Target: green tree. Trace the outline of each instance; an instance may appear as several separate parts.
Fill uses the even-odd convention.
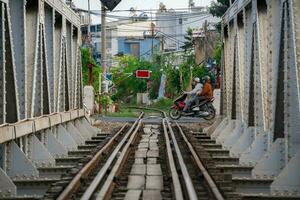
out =
[[[82,62],[82,74],[83,84],[84,86],[88,85],[88,64],[91,63],[95,66],[93,69],[93,86],[95,90],[95,92],[98,92],[99,90],[99,76],[101,72],[101,67],[97,65],[95,60],[90,58],[90,52],[88,48],[81,48]]]
[[[218,65],[222,64],[221,63],[222,49],[222,44],[220,40],[217,45],[214,53],[214,57]]]
[[[217,0],[212,2],[210,7],[209,10],[212,15],[218,17],[222,17],[225,13],[229,7],[230,6],[230,2],[229,1],[231,0]],[[219,31],[217,32],[221,32],[221,23],[220,21],[217,25],[216,23],[216,29]]]
[[[116,92],[113,97],[113,100],[131,101],[135,96],[137,93],[141,93],[146,92],[147,86],[147,80],[143,79],[139,79],[134,76],[135,71],[139,69],[141,69],[150,70],[152,65],[149,61],[140,60],[133,56],[124,56],[119,58],[118,59],[119,66],[116,67],[112,69],[113,77],[113,81],[116,91]]]
[[[184,45],[181,47],[186,51],[193,49],[195,44],[195,41],[193,37],[193,31],[190,27],[189,29],[188,27],[187,34],[184,38],[185,38]]]
[[[210,9],[209,9],[211,14],[214,16],[218,17],[222,17],[227,10],[229,8],[230,4],[229,0],[216,0],[211,3]]]

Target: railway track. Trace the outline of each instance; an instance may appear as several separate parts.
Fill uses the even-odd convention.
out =
[[[65,182],[57,183],[46,196],[46,199],[57,199],[61,200],[68,199],[152,199],[215,199],[220,200],[225,199],[224,194],[219,188],[202,163],[198,153],[190,142],[185,133],[177,123],[173,124],[167,119],[165,113],[155,110],[156,112],[160,112],[161,116],[155,116],[161,119],[159,123],[153,123],[149,124],[143,123],[144,112],[127,130],[121,130],[117,133],[100,149],[93,156],[74,176],[65,177]],[[55,187],[61,187],[56,190]]]
[[[112,199],[116,200],[125,199],[129,200],[140,199],[194,199],[207,200],[214,199],[218,200],[227,199],[233,200],[248,199],[298,199],[288,197],[286,198],[256,194],[245,195],[237,190],[240,182],[250,184],[240,177],[251,176],[251,167],[239,167],[237,158],[229,157],[229,151],[225,150],[208,135],[200,131],[194,131],[190,127],[180,126],[177,122],[169,121],[165,113],[158,110],[146,113],[142,112],[138,119],[133,123],[123,125],[119,130],[113,130],[111,134],[98,133],[87,140],[75,150],[69,151],[67,157],[57,157],[55,166],[39,167],[40,179],[30,179],[14,180],[20,194],[27,194],[14,197],[4,197],[4,199],[78,199]]]

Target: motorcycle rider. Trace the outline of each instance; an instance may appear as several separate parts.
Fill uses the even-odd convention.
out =
[[[188,92],[183,92],[186,94],[191,95],[191,98],[188,100],[187,101],[183,110],[183,112],[188,112],[188,110],[194,101],[195,102],[197,99],[199,94],[203,93],[202,92],[203,85],[200,82],[200,78],[196,77],[193,80],[193,85],[195,85],[194,89],[192,91]]]
[[[200,94],[199,96],[199,100],[198,98],[199,102],[200,102],[204,100],[211,99],[213,96],[213,91],[210,78],[209,76],[204,76],[206,77],[203,77],[204,84],[203,89]]]

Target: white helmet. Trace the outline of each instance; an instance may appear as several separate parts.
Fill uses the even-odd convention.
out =
[[[210,76],[207,75],[203,77],[204,82],[205,82],[209,80],[210,80]]]
[[[199,83],[200,82],[200,78],[196,77],[194,79],[195,82]]]

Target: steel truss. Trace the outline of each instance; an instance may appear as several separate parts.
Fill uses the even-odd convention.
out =
[[[15,197],[19,192],[15,184],[16,181],[40,178],[38,168],[55,165],[55,158],[66,156],[69,150],[73,150],[97,133],[99,131],[91,127],[84,117],[82,98],[81,54],[80,49],[81,41],[79,16],[60,0],[0,0],[0,198],[6,196]],[[41,195],[43,192],[32,191],[36,195]]]
[[[15,0],[3,1],[0,2],[0,13],[1,17],[0,30],[0,83],[1,87],[0,96],[0,124],[7,123],[13,123],[28,118],[37,117],[46,114],[65,111],[82,108],[82,97],[81,66],[80,45],[81,41],[80,32],[80,21],[79,16],[59,0],[34,0],[30,1],[22,0]]]
[[[223,29],[223,77],[221,107],[224,118],[219,124],[214,126],[211,136],[226,149],[230,150],[231,157],[239,157],[240,166],[253,166],[250,176],[241,178],[254,180],[258,184],[250,189],[242,189],[241,193],[262,193],[267,195],[300,196],[300,87],[300,1],[296,0],[236,0],[224,16],[222,21]],[[267,180],[271,183],[263,189],[259,184]]]

